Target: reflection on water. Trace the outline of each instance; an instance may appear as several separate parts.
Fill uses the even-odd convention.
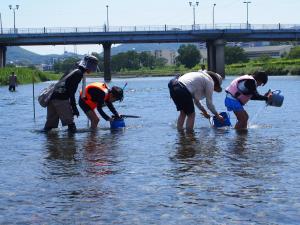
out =
[[[273,183],[279,184],[283,182],[279,177],[280,169],[286,164],[277,157],[282,153],[283,147],[281,141],[273,138],[260,138],[256,136],[252,137],[248,130],[242,131],[226,131],[202,129],[192,133],[178,133],[177,141],[175,144],[176,154],[170,159],[174,162],[173,167],[170,171],[170,175],[175,179],[179,193],[184,202],[204,208],[214,208],[206,212],[206,216],[197,216],[203,219],[202,221],[210,221],[218,224],[224,222],[217,219],[213,221],[207,218],[213,217],[216,214],[226,215],[242,214],[250,208],[256,207],[249,213],[256,216],[265,206],[269,204],[270,198],[274,190],[274,186],[268,184]],[[269,221],[267,214],[261,213],[258,219],[239,219],[242,224],[246,223],[267,222]]]
[[[196,138],[195,139],[195,134],[194,132],[190,132],[186,133],[185,131],[179,131],[178,134],[178,142],[176,143],[176,147],[177,151],[175,156],[177,157],[175,158],[182,159],[192,158],[195,157],[197,144],[199,144]]]
[[[54,131],[46,133],[45,132],[46,138],[47,143],[46,141],[45,147],[48,151],[50,155],[46,158],[53,160],[58,159],[68,160],[70,161],[74,160],[75,162],[76,146],[75,140],[74,138],[74,134],[71,134],[66,132],[61,137],[58,132],[59,131]]]
[[[141,115],[140,119],[126,119],[126,129],[111,131],[107,122],[101,120],[99,129],[95,132],[89,131],[83,111],[76,121],[79,132],[70,135],[64,127],[47,133],[40,132],[44,124],[46,113],[45,108],[37,107],[36,121],[33,120],[31,85],[20,85],[17,92],[11,94],[6,87],[0,88],[0,139],[1,143],[0,160],[0,224],[237,224],[299,224],[300,168],[300,144],[299,140],[300,126],[297,113],[300,108],[300,102],[293,96],[299,96],[300,77],[272,77],[268,83],[270,88],[281,87],[285,97],[284,108],[264,107],[263,103],[250,103],[246,106],[251,119],[250,129],[240,132],[230,129],[212,129],[207,121],[197,114],[195,131],[191,133],[178,132],[175,123],[178,114],[169,96],[167,86],[168,78],[129,79],[124,101],[116,104],[116,108],[123,114]],[[216,108],[223,109],[224,95],[214,95]],[[112,85],[122,86],[125,81],[116,79]],[[45,83],[36,85],[37,90],[46,87]],[[233,79],[228,77],[224,82],[224,87]],[[234,116],[230,116],[234,125]]]
[[[235,133],[236,131],[235,139],[231,142],[230,149],[232,149],[234,153],[238,155],[242,155],[243,152],[247,151],[247,147],[248,145],[247,141],[248,135],[248,130],[246,129],[244,130],[236,130]]]

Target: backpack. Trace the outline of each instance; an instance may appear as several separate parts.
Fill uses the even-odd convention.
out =
[[[39,93],[38,100],[39,104],[43,107],[47,107],[51,98],[52,95],[55,89],[56,85],[56,84],[52,83],[54,84],[51,84],[47,87],[41,90],[40,95]]]
[[[39,104],[43,107],[47,107],[51,98],[52,94],[63,86],[65,85],[65,81],[72,75],[73,75],[74,70],[72,72],[65,76],[64,76],[56,83],[51,84],[47,87],[41,90],[40,95],[39,93],[38,100]]]

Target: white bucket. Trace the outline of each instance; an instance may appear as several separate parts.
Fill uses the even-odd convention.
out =
[[[276,91],[272,91],[272,96],[270,100],[267,104],[271,106],[280,107],[281,107],[283,103],[284,97],[285,96],[281,95],[281,91],[279,90],[274,90]]]

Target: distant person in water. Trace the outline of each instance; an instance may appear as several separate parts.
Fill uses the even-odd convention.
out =
[[[209,119],[210,115],[205,108],[199,100],[206,99],[206,104],[211,113],[217,117],[217,119],[223,122],[224,118],[217,112],[213,103],[213,91],[221,92],[222,77],[218,74],[210,71],[205,72],[203,71],[199,71],[197,72],[193,72],[187,73],[183,75],[178,78],[174,78],[170,81],[168,85],[171,97],[176,105],[177,111],[180,111],[177,122],[177,127],[179,130],[183,129],[184,124],[186,120],[186,130],[193,130],[194,126],[195,116],[195,111],[194,104],[202,113],[204,117]]]
[[[17,84],[18,80],[17,82],[17,77],[15,73],[16,72],[12,72],[12,73],[9,77],[9,91],[15,91],[16,85],[17,87]]]
[[[252,75],[244,75],[233,80],[230,85],[226,88],[226,92],[225,105],[228,111],[233,111],[237,119],[237,123],[235,125],[235,129],[246,129],[249,117],[247,112],[245,111],[244,106],[250,99],[253,100],[270,101],[273,93],[269,92],[263,96],[258,93],[257,88],[259,86],[264,86],[268,81],[268,76],[264,71],[260,71],[255,73]]]
[[[59,123],[59,118],[61,121],[63,126],[67,125],[70,132],[76,132],[76,126],[74,122],[74,116],[79,116],[79,112],[76,105],[75,94],[77,90],[78,86],[82,79],[84,74],[89,74],[96,71],[98,63],[98,59],[94,56],[90,55],[86,55],[77,65],[77,68],[72,71],[68,74],[64,75],[61,79],[67,77],[65,81],[60,84],[55,90],[47,107],[47,120],[44,127],[44,131],[48,131],[53,128],[57,128]]]
[[[79,105],[86,115],[91,122],[91,129],[96,129],[99,122],[99,118],[95,111],[96,107],[101,116],[107,121],[113,121],[114,119],[110,117],[103,111],[103,106],[107,106],[109,110],[113,113],[115,117],[119,118],[120,116],[112,103],[116,101],[123,101],[123,89],[119,87],[115,86],[111,88],[108,87],[106,83],[95,82],[86,86],[85,91],[85,97],[83,97],[83,93],[81,91],[79,101]]]

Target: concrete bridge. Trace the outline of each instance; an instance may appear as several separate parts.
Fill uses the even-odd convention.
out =
[[[104,79],[107,81],[111,80],[110,60],[111,56],[111,45],[125,43],[189,43],[206,42],[208,54],[208,69],[214,71],[224,76],[225,72],[224,47],[227,41],[234,42],[263,41],[299,41],[300,35],[300,25],[282,24],[261,25],[255,24],[219,24],[213,25],[198,24],[190,26],[171,26],[167,25],[157,26],[140,26],[96,27],[50,28],[29,28],[7,29],[2,29],[0,36],[0,67],[4,67],[6,59],[6,46],[13,46],[53,45],[103,44],[104,52]]]

